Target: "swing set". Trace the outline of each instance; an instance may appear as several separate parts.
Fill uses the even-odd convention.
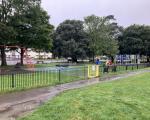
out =
[[[10,46],[0,45],[0,49],[2,47],[6,48],[19,49],[23,49],[23,54],[24,52],[23,59],[25,59],[26,64],[27,68],[34,68],[34,64],[32,58],[31,58],[29,54],[28,56],[28,52],[26,48],[22,47],[15,45],[17,46]]]

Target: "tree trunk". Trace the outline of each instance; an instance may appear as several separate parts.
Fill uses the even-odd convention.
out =
[[[147,63],[150,63],[150,56],[147,55]]]
[[[7,66],[6,57],[5,51],[5,47],[1,47],[1,66]]]
[[[93,64],[95,61],[95,54],[93,50],[92,58]]]
[[[112,55],[111,58],[112,63],[114,63],[114,57]]]
[[[78,63],[77,58],[78,57],[74,56],[72,58],[72,62]]]
[[[136,56],[136,65],[138,62],[137,53]]]
[[[24,62],[23,58],[24,60],[24,55],[25,51],[24,48],[21,48],[21,52],[20,55],[21,53],[20,63],[23,67],[24,64]]]

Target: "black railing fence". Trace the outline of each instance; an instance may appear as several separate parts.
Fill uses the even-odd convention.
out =
[[[85,66],[76,66],[78,67],[73,67],[59,68],[57,67],[52,69],[50,68],[44,69],[46,68],[41,69],[23,70],[16,70],[1,72],[0,77],[0,92],[10,91],[19,89],[24,89],[37,87],[46,86],[50,86],[65,83],[73,81],[87,79],[87,67]]]
[[[146,64],[119,64],[107,66],[102,66],[104,67],[100,66],[102,67],[101,70],[103,73],[115,72],[122,71],[132,70],[141,69],[145,68],[150,67],[150,64],[148,63]]]
[[[0,92],[5,92],[9,91],[25,89],[38,87],[47,86],[51,86],[59,84],[80,80],[84,80],[88,79],[88,65],[83,65],[85,66],[77,66],[62,68],[64,67],[57,67],[52,69],[50,68],[43,69],[39,68],[41,69],[24,70],[20,69],[20,70],[2,71],[0,73]],[[118,65],[104,66],[100,66],[100,71],[99,69],[100,74],[100,78],[103,74],[111,73],[109,72],[115,72],[131,70],[142,69],[148,67],[150,67],[150,64],[129,64],[127,65]]]

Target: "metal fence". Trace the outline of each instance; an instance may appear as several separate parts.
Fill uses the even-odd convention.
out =
[[[46,86],[50,86],[65,83],[73,81],[87,79],[87,70],[86,66],[77,66],[79,67],[67,68],[51,69],[44,69],[39,71],[29,70],[31,71],[20,70],[15,71],[15,70],[11,72],[5,72],[0,74],[0,92],[10,91],[17,90],[32,88],[37,87]]]
[[[83,80],[88,79],[88,66],[86,65],[82,66],[77,66],[64,68],[54,69],[44,69],[39,71],[29,70],[31,71],[25,70],[18,70],[16,71],[14,70],[10,72],[6,71],[6,72],[0,74],[0,92],[4,92],[9,91],[18,90],[32,88],[44,86],[50,86],[65,83],[79,80]],[[101,76],[105,73],[116,72],[123,71],[140,69],[148,67],[150,67],[150,64],[130,64],[128,65],[120,65],[104,66],[100,66],[100,76]]]
[[[146,64],[120,64],[107,66],[103,66],[103,68],[101,65],[101,72],[103,73],[116,72],[124,71],[135,70],[141,69],[145,68],[150,67],[150,64],[148,63]]]

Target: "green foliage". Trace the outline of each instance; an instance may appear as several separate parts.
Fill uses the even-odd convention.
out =
[[[13,13],[12,6],[12,0],[1,0],[0,3],[0,44],[1,60],[2,61],[1,64],[2,66],[6,66],[7,64],[6,59],[5,48],[4,46],[12,43],[15,36],[15,33],[13,29],[10,25],[10,17],[11,17]]]
[[[135,54],[146,55],[150,55],[150,26],[138,25],[132,25],[130,26],[123,31],[123,35],[119,37],[120,50],[122,54]]]
[[[49,51],[52,47],[52,35],[53,29],[54,27],[50,24],[49,23],[49,17],[46,11],[44,11],[41,7],[41,0],[2,0],[1,4],[0,5],[0,27],[1,25],[0,32],[1,30],[0,37],[0,44],[3,45],[12,45],[19,46],[23,49],[24,48],[32,48],[40,50]],[[1,50],[2,58],[2,64],[3,62],[6,66],[6,57],[5,52],[5,48],[4,46]],[[23,55],[24,50],[21,50],[21,64],[23,64]]]
[[[119,28],[117,24],[117,23],[112,22],[115,20],[113,15],[112,17],[112,15],[104,17],[100,17],[93,15],[92,15],[85,18],[85,29],[88,35],[89,35],[90,41],[90,48],[93,54],[93,58],[96,55],[106,55],[113,56],[118,53],[118,43],[116,39],[119,33]]]
[[[13,28],[10,24],[10,20],[13,13],[12,8],[12,0],[2,0],[0,4],[0,45],[6,45],[11,43],[15,37],[15,32]]]
[[[0,24],[0,45],[6,45],[11,43],[12,41],[13,38],[14,40],[15,33],[13,27],[9,26],[5,25],[7,24],[1,23]]]
[[[30,115],[26,117],[21,119],[22,120],[134,120],[132,119],[141,120],[149,120],[150,118],[150,113],[149,115],[150,107],[150,100],[149,96],[150,92],[150,74],[148,73],[144,73],[116,81],[111,82],[107,82],[91,86],[75,90],[67,91],[60,95],[56,97],[51,101],[50,101],[41,107],[33,113]]]
[[[67,20],[60,24],[56,30],[54,37],[54,54],[59,57],[63,57],[61,56],[68,58],[66,57],[70,57],[74,60],[73,61],[77,62],[77,59],[80,58],[85,58],[87,56],[88,46],[89,43],[87,35],[84,31],[83,24],[83,22],[78,20]]]
[[[16,38],[17,40],[17,44],[26,48],[31,48],[46,49],[44,48],[50,49],[52,46],[52,42],[51,35],[53,30],[53,26],[49,24],[49,17],[45,11],[41,8],[39,0],[26,0],[28,1],[20,0],[14,0],[14,6],[13,6],[15,9],[16,10],[12,19],[12,23],[17,32],[18,33]]]

